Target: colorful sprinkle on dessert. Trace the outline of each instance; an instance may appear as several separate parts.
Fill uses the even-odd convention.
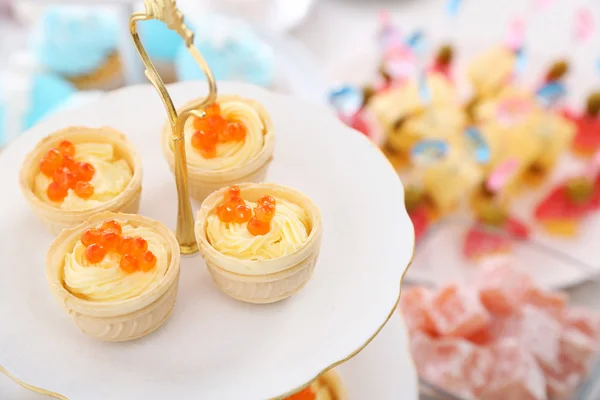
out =
[[[224,202],[217,207],[216,213],[220,221],[227,223],[248,223],[247,227],[249,232],[254,236],[263,235],[269,232],[271,228],[270,223],[275,214],[276,208],[276,201],[272,196],[266,195],[258,199],[256,207],[252,210],[241,197],[240,188],[237,186],[232,186],[224,193]]]
[[[146,240],[138,236],[134,237],[122,236],[122,227],[116,220],[107,220],[102,223],[100,228],[91,228],[86,230],[82,235],[80,240],[85,247],[86,245],[85,255],[86,259],[92,264],[96,264],[102,261],[109,251],[121,255],[119,265],[122,270],[127,273],[131,273],[139,271],[147,272],[153,269],[157,262],[156,256],[148,249],[148,244]]]
[[[78,197],[85,199],[90,198],[94,193],[94,187],[89,183],[95,174],[95,169],[91,164],[84,162],[76,163],[72,157],[75,155],[75,148],[74,144],[66,140],[62,140],[56,148],[50,148],[40,162],[40,171],[45,175],[52,178],[52,182],[48,185],[47,192],[48,197],[51,201],[60,202],[67,196],[69,190],[73,190]]]
[[[244,141],[246,136],[247,130],[246,126],[241,122],[232,120],[228,122],[221,114],[221,110],[219,104],[215,103],[204,109],[206,115],[201,118],[196,118],[193,122],[193,126],[195,130],[191,142],[193,147],[205,158],[212,158],[216,157],[216,149],[218,144],[233,141]]]

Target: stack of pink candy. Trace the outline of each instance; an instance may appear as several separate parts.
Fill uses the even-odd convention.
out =
[[[464,285],[449,285],[434,291],[421,287],[408,287],[403,289],[400,307],[411,334],[411,351],[421,378],[464,399],[512,400],[571,399],[575,390],[582,382],[595,360],[600,342],[600,316],[584,309],[566,306],[567,299],[564,294],[546,291],[534,285],[530,277],[507,266],[482,269],[474,280]]]

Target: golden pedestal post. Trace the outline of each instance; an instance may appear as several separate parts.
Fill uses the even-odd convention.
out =
[[[157,90],[167,112],[173,135],[175,166],[174,170],[178,195],[178,210],[177,225],[175,233],[180,246],[181,254],[192,254],[197,252],[198,248],[194,233],[194,220],[188,190],[188,181],[186,155],[184,136],[184,128],[187,118],[191,116],[204,117],[203,109],[215,102],[217,95],[216,82],[212,72],[200,53],[193,45],[194,34],[185,26],[183,14],[177,9],[175,0],[144,0],[145,12],[133,13],[130,19],[130,32],[138,52],[145,66],[145,75]],[[183,39],[188,50],[206,77],[209,85],[209,93],[205,99],[199,100],[184,110],[178,115],[171,98],[162,79],[151,61],[140,40],[137,30],[137,22],[153,19],[160,20],[170,29],[178,33]]]

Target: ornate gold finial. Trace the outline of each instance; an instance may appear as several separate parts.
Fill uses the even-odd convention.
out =
[[[162,1],[158,0],[145,0],[144,4],[147,16],[151,18],[159,20],[165,23],[168,28],[178,33],[183,39],[187,47],[193,46],[193,40],[194,36],[192,31],[185,26],[183,14],[177,9],[175,0],[166,0]]]
[[[175,158],[174,170],[178,194],[178,212],[176,234],[182,254],[191,254],[198,251],[197,245],[194,233],[194,220],[189,197],[186,155],[184,137],[184,128],[186,119],[192,115],[199,117],[205,116],[203,109],[215,102],[217,95],[216,81],[208,65],[200,53],[193,45],[194,34],[184,23],[184,15],[177,9],[175,0],[144,0],[145,12],[132,14],[130,20],[130,32],[137,50],[146,68],[145,75],[157,90],[166,109],[173,134],[172,138]],[[178,33],[184,41],[188,50],[208,80],[209,92],[206,98],[196,101],[178,115],[165,85],[149,57],[142,44],[137,31],[137,22],[152,19],[160,20],[170,29]]]

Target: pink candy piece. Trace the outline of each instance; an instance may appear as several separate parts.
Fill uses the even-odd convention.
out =
[[[411,346],[412,353],[420,376],[430,383],[437,385],[463,398],[474,398],[489,381],[491,368],[494,362],[491,351],[477,346],[462,339],[447,338],[436,340],[421,334],[412,337]]]
[[[574,392],[581,383],[584,377],[587,372],[585,367],[574,362],[568,358],[565,354],[561,354],[560,362],[561,362],[559,371],[546,370],[547,388],[548,394],[552,400],[568,400],[572,399]]]
[[[561,348],[561,354],[563,358],[568,360],[568,364],[572,364],[580,366],[585,370],[589,368],[594,356],[598,350],[598,344],[588,336],[581,332],[573,328],[566,328],[562,333],[560,342]],[[560,370],[560,368],[556,368],[555,370]]]
[[[489,325],[485,328],[466,338],[474,344],[485,346],[489,346],[501,339],[512,338],[518,339],[521,328],[521,322],[520,318],[514,315],[509,315],[505,316],[501,315],[493,315]]]
[[[484,305],[490,312],[504,315],[516,312],[519,308],[522,299],[525,295],[533,286],[533,281],[529,275],[520,272],[511,267],[499,265],[483,269],[477,275],[474,280],[474,284],[479,290],[481,300]]]
[[[576,373],[572,373],[567,375],[557,377],[549,375],[546,375],[548,396],[554,400],[570,400],[578,386],[581,384],[582,376]]]
[[[545,369],[550,369],[554,370],[558,369],[560,363],[559,359],[561,344],[561,339],[562,329],[560,323],[546,312],[535,307],[527,304],[523,306],[519,338],[521,343],[537,360]]]
[[[490,325],[490,330],[492,338],[496,341],[503,339],[511,338],[515,339],[519,337],[521,330],[521,319],[518,315],[514,314],[513,315],[503,316],[495,316],[492,321]]]
[[[600,316],[585,309],[566,307],[567,297],[561,293],[547,292],[535,286],[530,276],[502,263],[479,270],[467,288],[453,283],[434,292],[424,288],[410,287],[403,290],[400,306],[411,332],[411,349],[420,377],[464,399],[499,400],[570,400],[597,357],[600,346]]]
[[[474,291],[454,285],[450,285],[440,290],[431,303],[431,310],[430,314],[436,327],[436,331],[442,336],[461,337],[467,337],[474,334],[487,326],[490,320],[490,316],[479,300],[479,298]]]
[[[431,300],[433,296],[431,292],[427,289],[422,287],[407,287],[402,290],[400,302],[400,308],[410,332],[419,331],[433,333],[435,332],[435,328],[434,323],[429,313]]]
[[[470,383],[472,391],[478,396],[489,383],[494,363],[495,362],[493,353],[490,349],[482,347],[476,347],[476,349],[472,356],[467,361],[465,371],[466,378]]]
[[[565,308],[566,302],[568,298],[566,294],[558,292],[553,292],[545,291],[536,287],[532,287],[525,295],[523,301],[528,304],[530,304],[544,310],[557,318],[560,318]]]
[[[495,357],[489,385],[485,389],[482,393],[481,399],[490,400],[546,400],[546,383],[543,372],[537,363],[534,357],[514,339],[507,339],[501,341],[491,348]]]
[[[565,310],[563,314],[563,323],[567,327],[576,329],[597,342],[600,342],[600,315],[589,311],[583,308],[574,307]]]

